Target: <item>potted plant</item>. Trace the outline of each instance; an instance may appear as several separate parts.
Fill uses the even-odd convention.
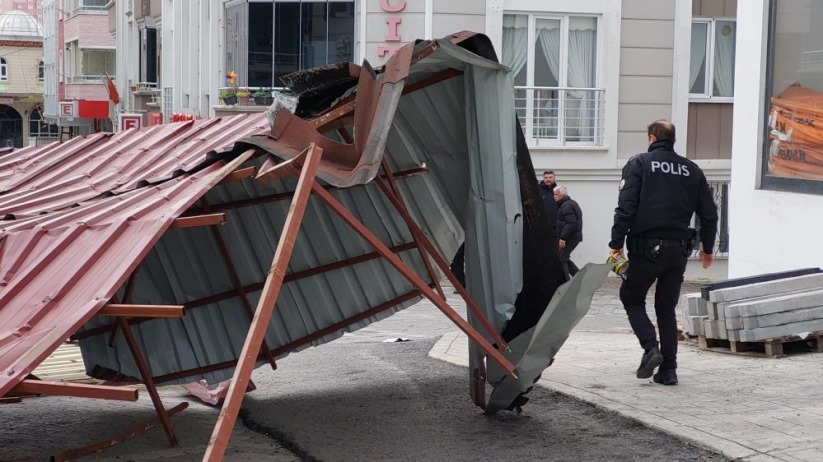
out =
[[[271,100],[271,93],[263,89],[255,91],[252,95],[253,96],[255,105],[260,105],[260,106],[272,104],[266,102],[267,98]]]
[[[241,106],[245,106],[249,105],[249,102],[251,94],[246,88],[241,88],[237,91],[236,95],[238,99]]]
[[[224,103],[226,105],[236,105],[238,101],[237,92],[235,88],[231,87],[221,91],[219,97]]]
[[[236,73],[232,70],[226,74],[226,80],[228,87],[220,91],[219,98],[223,101],[225,105],[236,105],[238,101],[237,94],[237,86],[238,77]]]
[[[266,95],[264,99],[264,103],[267,107],[268,106],[272,105],[274,100],[273,95],[274,89],[270,88],[265,89]]]

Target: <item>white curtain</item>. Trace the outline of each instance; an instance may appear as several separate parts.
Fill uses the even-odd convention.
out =
[[[706,23],[692,23],[691,40],[690,67],[690,78],[689,83],[690,93],[706,93],[705,87],[706,83],[704,78],[703,88],[695,88],[695,84],[700,76],[702,70],[705,76],[704,62],[705,64],[708,26]]]
[[[713,96],[733,97],[734,73],[735,41],[736,33],[734,22],[724,21],[717,21],[716,25],[715,42],[714,73],[714,87]]]
[[[592,18],[571,18],[569,24],[569,57],[567,83],[568,87],[593,88],[596,84],[596,67],[597,41],[596,20]],[[566,97],[566,135],[568,141],[594,141],[594,133],[596,113],[595,100],[598,96],[596,91],[568,91]]]
[[[538,84],[538,75],[535,76],[535,81],[538,86],[553,82],[553,86],[558,85],[560,80],[559,72],[560,48],[560,21],[539,19],[536,22],[536,47],[535,54],[542,52],[548,64],[550,77],[540,76]],[[554,90],[535,90],[535,121],[534,132],[536,138],[557,138],[558,108],[558,92]]]
[[[503,30],[502,51],[503,63],[507,66],[512,69],[513,76],[516,77],[526,65],[528,54],[528,16],[524,15],[504,15],[503,22]]]
[[[551,74],[555,82],[559,82],[559,61],[560,39],[560,22],[554,21],[538,21],[536,28],[537,41],[548,63]]]

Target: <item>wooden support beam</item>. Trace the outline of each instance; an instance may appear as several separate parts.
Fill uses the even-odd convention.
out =
[[[138,390],[129,388],[97,385],[81,384],[75,384],[27,379],[22,381],[10,391],[9,395],[21,395],[32,394],[76,397],[125,401],[137,401],[138,397]]]
[[[185,307],[181,305],[142,305],[120,304],[107,304],[96,314],[105,316],[122,317],[157,318],[182,318],[185,314]]]
[[[217,185],[221,185],[241,180],[252,177],[256,174],[256,167],[248,167],[243,169],[237,170],[231,173],[218,182]]]
[[[206,226],[220,225],[225,223],[225,213],[217,213],[213,214],[177,218],[172,224],[171,228],[178,229]]]

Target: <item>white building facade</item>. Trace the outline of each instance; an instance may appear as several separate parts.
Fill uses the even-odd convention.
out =
[[[178,112],[200,117],[263,110],[252,103],[224,106],[219,97],[229,71],[237,73],[238,86],[261,91],[282,86],[278,78],[296,70],[348,60],[379,65],[399,47],[420,38],[435,38],[466,29],[489,35],[501,60],[511,68],[518,115],[530,146],[537,175],[552,169],[584,212],[584,240],[572,256],[579,263],[604,261],[622,167],[630,157],[646,150],[646,126],[658,118],[672,119],[678,130],[677,150],[703,167],[713,187],[721,211],[718,262],[711,272],[689,269],[688,277],[725,278],[730,247],[728,200],[730,178],[737,0],[430,0],[266,0],[231,0],[219,2],[200,0],[129,0],[110,3],[110,26],[118,41],[117,86],[127,103],[123,110],[146,113],[146,122]]]
[[[823,171],[820,153],[823,148],[823,138],[817,134],[823,123],[823,34],[817,19],[823,19],[823,3],[810,0],[753,0],[739,12],[739,44],[737,48],[736,93],[742,96],[734,108],[734,120],[731,211],[732,235],[736,250],[730,256],[730,276],[742,276],[807,267],[820,267],[823,262],[823,248],[820,244],[819,231],[823,221]]]

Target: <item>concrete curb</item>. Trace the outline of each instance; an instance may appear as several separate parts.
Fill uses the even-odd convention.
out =
[[[781,460],[753,449],[695,428],[681,424],[646,411],[619,403],[593,392],[553,381],[543,377],[537,385],[587,403],[591,404],[600,409],[608,411],[639,422],[651,428],[668,434],[702,448],[713,451],[735,460],[758,462],[777,461]],[[432,358],[459,366],[468,367],[468,357],[455,353],[452,347],[457,341],[463,342],[467,340],[458,332],[444,334],[432,348],[428,355]]]

